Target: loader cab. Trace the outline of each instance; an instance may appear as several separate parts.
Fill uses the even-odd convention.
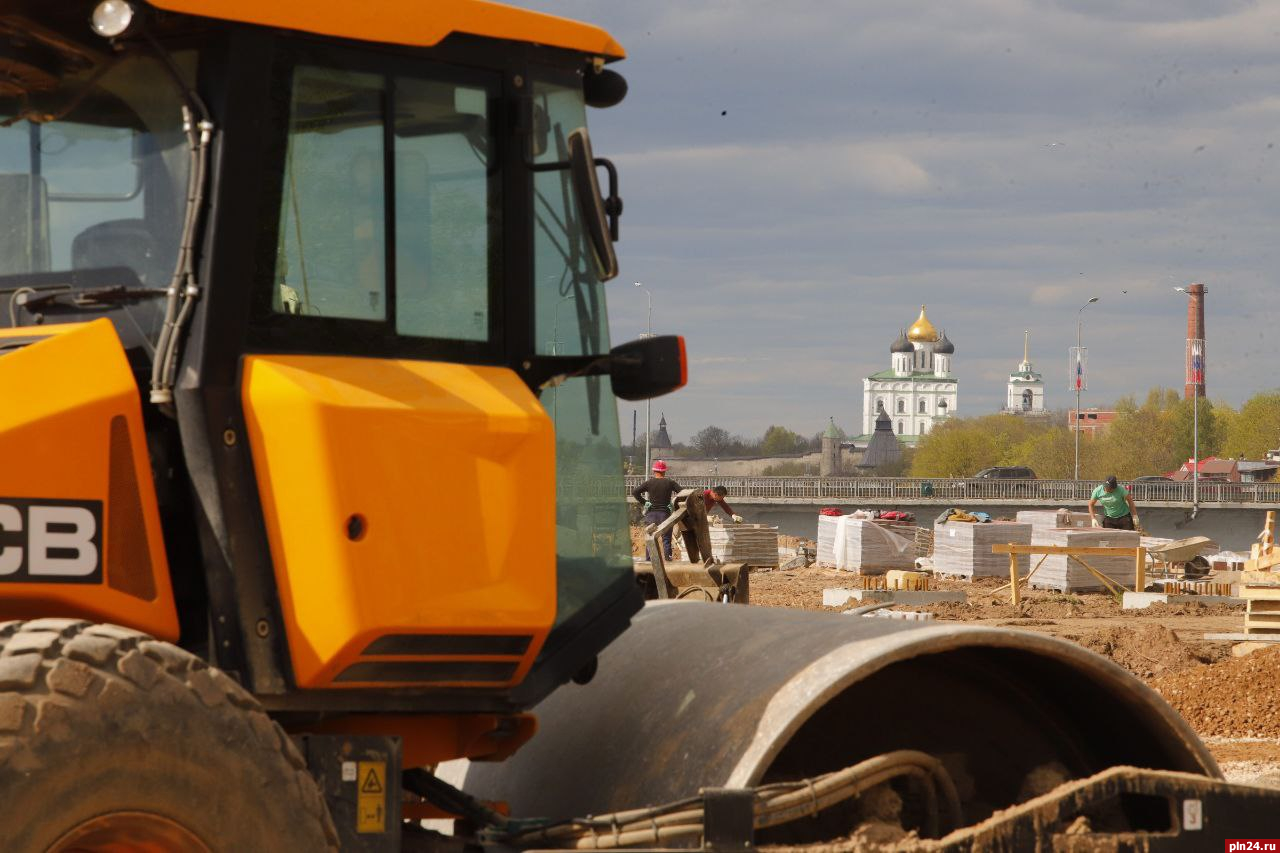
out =
[[[537,40],[525,34],[526,13],[494,18],[467,0],[382,23],[311,14],[305,31],[290,26],[298,4],[265,4],[257,11],[197,0],[131,2],[137,22],[112,39],[89,31],[95,2],[20,2],[3,19],[8,30],[26,26],[30,41],[0,59],[16,83],[0,83],[0,197],[4,220],[0,286],[7,324],[25,328],[110,318],[132,365],[156,475],[161,513],[182,507],[164,526],[184,644],[201,650],[280,711],[332,707],[316,695],[345,691],[344,707],[384,709],[388,691],[416,710],[521,709],[585,667],[639,606],[630,568],[616,404],[609,376],[586,368],[610,352],[605,293],[620,202],[582,189],[596,166],[585,132],[587,102],[608,103],[603,64],[622,55],[606,33],[540,19]]]

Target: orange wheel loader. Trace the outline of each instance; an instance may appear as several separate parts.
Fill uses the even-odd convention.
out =
[[[621,102],[627,83],[608,66],[625,52],[597,27],[473,0],[0,0],[0,851],[378,851],[591,846],[732,848],[839,837],[874,819],[936,849],[1017,848],[1089,817],[1094,829],[1200,842],[1222,827],[1255,833],[1277,797],[1227,786],[1196,735],[1153,693],[1113,665],[1066,643],[1009,632],[693,603],[642,604],[631,561],[615,400],[659,396],[685,384],[683,339],[669,335],[610,345],[604,284],[618,273],[618,170],[592,152],[585,113]],[[454,785],[436,768],[455,758],[472,762]],[[453,836],[424,829],[424,818],[454,818]]]

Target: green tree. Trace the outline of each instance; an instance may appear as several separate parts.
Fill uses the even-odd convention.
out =
[[[1258,393],[1245,402],[1239,412],[1227,417],[1221,449],[1224,455],[1235,457],[1242,455],[1249,459],[1262,459],[1266,451],[1280,447],[1280,391]]]
[[[1184,402],[1177,390],[1166,388],[1157,388],[1150,391],[1141,406],[1137,406],[1133,398],[1122,398],[1115,408],[1117,416],[1107,430],[1094,439],[1083,438],[1081,445],[1081,477],[1096,479],[1112,474],[1122,478],[1165,473],[1177,469],[1190,454],[1191,429],[1188,409],[1184,412]],[[1188,451],[1183,456],[1184,442]]]
[[[801,436],[784,427],[775,425],[769,427],[765,432],[760,445],[760,454],[764,456],[773,456],[784,455],[799,452],[804,449],[805,441]]]
[[[944,423],[925,436],[917,446],[911,462],[911,475],[918,477],[969,477],[982,468],[998,464],[999,452],[996,442],[991,434],[984,432],[980,426],[970,419],[953,419]]]
[[[1075,455],[1074,435],[1068,427],[1059,422],[1049,424],[1046,428],[1031,435],[1015,446],[1011,464],[1026,466],[1032,468],[1041,479],[1069,479],[1073,476]]]

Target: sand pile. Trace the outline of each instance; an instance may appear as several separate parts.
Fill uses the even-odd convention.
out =
[[[1089,650],[1108,658],[1141,678],[1148,678],[1176,673],[1211,662],[1219,656],[1212,650],[1193,649],[1178,638],[1174,631],[1161,624],[1147,624],[1136,628],[1113,627],[1078,635],[1064,636]]]
[[[1200,734],[1206,736],[1280,738],[1280,647],[1260,650],[1241,658],[1228,658],[1212,665],[1193,668],[1154,679],[1150,683]]]

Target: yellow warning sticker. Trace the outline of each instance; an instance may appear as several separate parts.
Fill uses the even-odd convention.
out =
[[[356,829],[357,833],[382,833],[386,831],[386,762],[359,761],[357,773],[357,800]]]

